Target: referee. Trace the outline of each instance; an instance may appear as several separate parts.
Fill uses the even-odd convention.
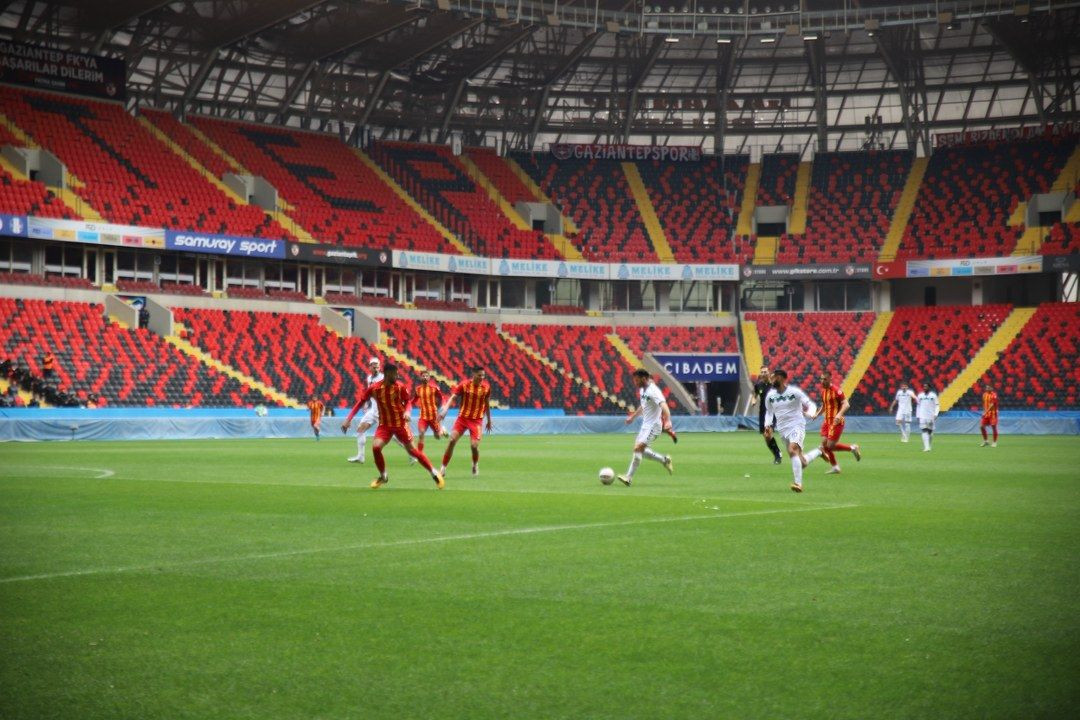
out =
[[[751,403],[759,405],[759,433],[764,434],[766,409],[765,404],[765,399],[769,391],[773,388],[768,367],[762,366],[753,388],[754,395]],[[781,464],[782,460],[779,447],[774,434],[765,439],[766,444],[773,456],[773,464]]]

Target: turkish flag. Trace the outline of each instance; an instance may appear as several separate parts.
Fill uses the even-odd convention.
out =
[[[881,262],[873,264],[873,275],[874,279],[880,279],[906,277],[906,261]]]

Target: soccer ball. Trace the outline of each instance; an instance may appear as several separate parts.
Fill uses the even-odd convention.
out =
[[[615,474],[613,469],[609,467],[600,468],[599,475],[600,482],[605,485],[609,485],[612,484],[615,478]]]

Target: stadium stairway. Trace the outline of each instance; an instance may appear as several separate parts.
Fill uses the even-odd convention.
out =
[[[463,154],[457,158],[471,179],[480,187],[485,190],[490,198],[517,229],[528,231],[532,229],[494,184],[468,156]],[[565,260],[579,261],[585,260],[580,252],[569,239],[562,235],[544,233],[547,238]]]
[[[625,361],[630,367],[635,368],[643,367],[642,361],[619,335],[615,333],[606,334],[606,339],[615,350]]]
[[[630,189],[643,221],[650,241],[657,256],[661,263],[675,263],[674,254],[667,239],[636,164],[632,162],[623,162],[622,167]]]
[[[525,341],[499,328],[496,332],[499,336],[542,364],[559,374],[569,378],[575,383],[585,388],[591,393],[602,397],[609,402],[625,410],[629,408],[625,401],[563,367],[540,352]]]
[[[392,178],[384,169],[362,150],[358,148],[350,148],[360,161],[379,177],[400,199],[429,224],[443,237],[463,255],[474,255],[470,248],[433,216]]]
[[[1080,143],[1078,143],[1052,185],[1049,192],[1069,192],[1073,189],[1080,174]],[[1049,233],[1049,228],[1037,227],[1026,227],[1013,252],[1012,256],[1036,255],[1041,253],[1042,246]],[[1027,202],[1019,204],[1009,220],[1010,225],[1023,225],[1026,217]],[[1080,222],[1080,201],[1074,201],[1067,211],[1064,221],[1068,223],[1075,223]]]
[[[850,398],[862,379],[877,353],[894,315],[893,311],[883,311],[878,314],[863,344],[842,384],[841,388],[845,395]]]
[[[775,263],[779,242],[779,238],[775,237],[758,237],[754,249],[754,254],[752,262],[755,265],[771,265]]]
[[[33,396],[31,392],[19,388],[17,391],[18,396],[22,401],[24,407],[29,405],[33,398]],[[8,392],[10,385],[10,381],[6,379],[0,379],[0,394],[5,394]],[[43,408],[49,408],[53,406],[47,403],[43,398],[39,400],[39,406]]]
[[[748,167],[739,216],[734,234],[746,237],[753,234],[753,217],[761,174],[761,163],[751,163]]]
[[[880,261],[894,261],[902,241],[918,195],[928,163],[928,158],[914,158],[906,182],[892,219],[889,230],[879,256]]]
[[[745,362],[745,366],[748,377],[754,378],[764,362],[764,356],[756,321],[741,321],[743,351]]]
[[[939,397],[940,411],[945,412],[952,408],[974,385],[998,359],[1001,354],[1023,329],[1038,308],[1015,308],[948,387],[943,390]]]
[[[797,170],[795,191],[791,213],[788,225],[788,235],[804,235],[806,231],[809,198],[812,173],[812,162],[800,162]]]
[[[172,345],[178,350],[196,359],[200,362],[216,369],[220,372],[261,393],[282,406],[300,409],[306,406],[298,400],[290,397],[280,391],[261,382],[218,360],[189,342],[175,335],[174,335],[163,338],[166,342]]]
[[[547,204],[554,205],[550,198],[547,197],[539,186],[517,162],[509,157],[503,158],[503,160],[513,173],[532,194],[539,201]],[[565,233],[577,234],[579,230],[573,221],[569,216],[562,214],[562,225]]]

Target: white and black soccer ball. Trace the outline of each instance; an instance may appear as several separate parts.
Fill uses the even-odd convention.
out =
[[[609,467],[602,467],[599,472],[599,479],[602,484],[607,485],[611,485],[616,477],[613,469]]]

